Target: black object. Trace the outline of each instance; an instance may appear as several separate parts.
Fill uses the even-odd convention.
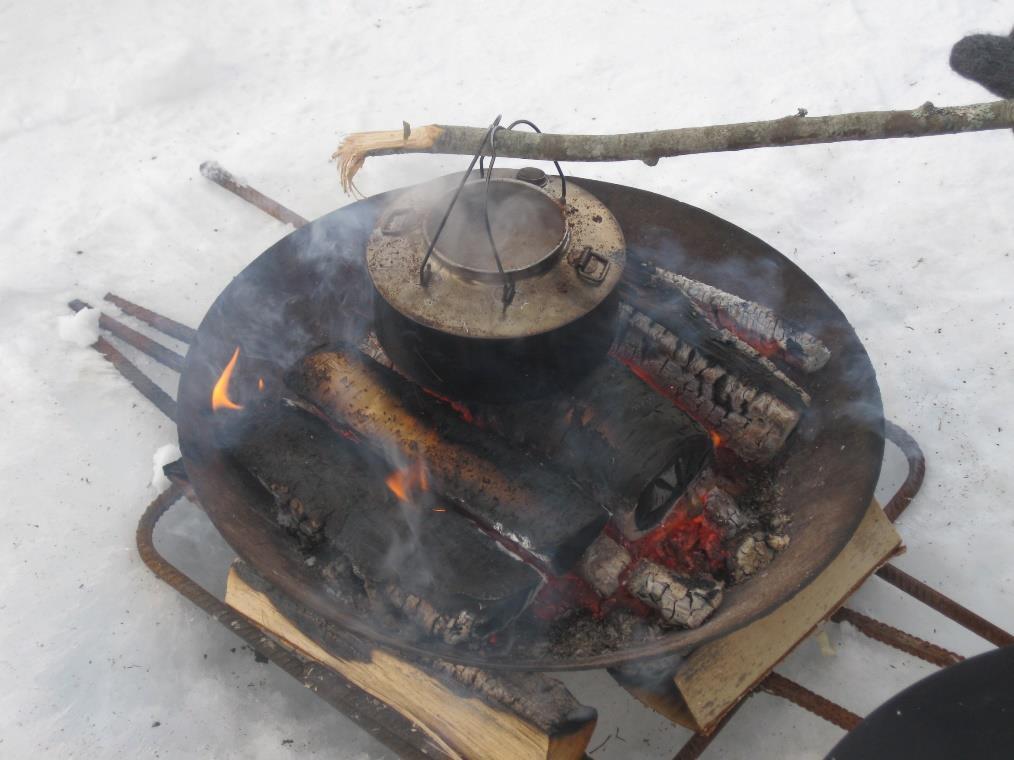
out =
[[[1008,760],[1014,756],[1014,647],[1006,647],[977,656],[939,672],[914,684],[879,707],[831,750],[826,760],[869,760],[873,758],[918,758],[922,760],[965,758]]]
[[[317,572],[258,504],[270,497],[216,444],[215,429],[229,418],[210,409],[210,391],[238,345],[243,347],[235,381],[265,377],[264,402],[281,386],[281,374],[320,345],[357,344],[372,326],[373,294],[363,257],[380,211],[393,197],[388,193],[340,208],[283,238],[232,280],[206,315],[188,354],[180,382],[178,424],[186,471],[198,499],[227,542],[282,591],[312,611],[356,634],[399,650],[495,669],[549,670],[609,667],[626,661],[685,651],[742,627],[783,603],[825,568],[850,539],[868,508],[879,473],[884,443],[881,399],[872,365],[850,324],[828,296],[789,259],[734,225],[686,204],[630,187],[574,178],[573,182],[598,198],[616,217],[632,253],[766,305],[778,305],[783,318],[812,327],[832,352],[832,359],[810,385],[813,403],[784,454],[782,507],[793,518],[792,542],[760,579],[729,588],[717,613],[698,629],[670,631],[650,642],[624,641],[616,650],[600,655],[558,657],[480,656],[438,643],[421,645],[395,637],[330,595]]]
[[[950,58],[950,65],[955,72],[980,84],[992,93],[1002,98],[1014,98],[1014,30],[1011,35],[1007,36],[979,34],[966,36],[953,46]]]

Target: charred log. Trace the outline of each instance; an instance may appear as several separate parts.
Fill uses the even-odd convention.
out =
[[[734,552],[730,557],[730,569],[733,579],[737,582],[757,574],[767,567],[774,558],[777,553],[787,547],[789,543],[789,537],[781,533],[766,533],[762,531],[755,531],[745,536],[739,543]]]
[[[234,457],[260,480],[275,497],[278,522],[311,551],[337,550],[348,562],[369,593],[399,611],[422,631],[452,643],[501,629],[524,609],[542,581],[536,570],[505,552],[467,518],[451,510],[441,512],[401,503],[384,484],[384,474],[390,467],[364,447],[338,436],[322,422],[293,409],[277,408],[250,417],[244,433],[232,450]],[[333,561],[325,563],[325,576],[339,573]]]
[[[568,570],[601,531],[609,517],[607,511],[563,475],[501,440],[463,421],[455,412],[391,370],[336,352],[319,352],[308,357],[289,380],[291,387],[322,410],[334,424],[364,438],[378,452],[393,444],[407,461],[424,462],[433,477],[434,485],[452,505],[559,572]]]
[[[626,582],[627,589],[635,596],[651,606],[657,611],[661,622],[667,625],[677,625],[688,628],[697,628],[720,606],[723,596],[723,584],[706,575],[689,578],[682,577],[656,563],[642,559],[630,574]]]
[[[651,281],[657,285],[677,289],[688,297],[719,325],[731,331],[761,353],[773,349],[786,363],[812,373],[822,368],[830,358],[831,352],[822,341],[806,331],[785,321],[769,308],[706,284],[660,268],[654,268]]]
[[[603,534],[588,549],[576,568],[578,575],[588,582],[600,597],[607,598],[615,594],[621,585],[621,580],[632,560],[631,554],[617,542]]]
[[[727,536],[735,536],[754,525],[758,522],[755,517],[744,512],[728,493],[719,488],[714,487],[707,492],[705,498],[705,511],[711,521]]]
[[[591,546],[577,567],[578,573],[603,597],[612,596],[622,585],[627,592],[652,607],[663,625],[697,628],[721,605],[723,584],[707,575],[702,575],[692,579],[681,576],[655,562],[641,559],[631,569],[632,555],[624,547],[604,534]]]
[[[727,367],[710,352],[674,333],[645,314],[625,304],[620,309],[622,327],[611,352],[658,390],[681,404],[692,415],[716,431],[725,444],[747,461],[766,462],[780,451],[800,420],[800,412],[774,394],[764,391]]]
[[[586,487],[596,501],[603,503],[613,513],[615,522],[636,521],[640,530],[650,529],[666,514],[710,460],[713,445],[707,432],[679,408],[640,381],[616,360],[608,358],[569,392],[543,399],[506,405],[446,402],[458,415],[484,430],[499,434],[514,446],[524,449]],[[370,355],[380,362],[385,359],[382,352]]]

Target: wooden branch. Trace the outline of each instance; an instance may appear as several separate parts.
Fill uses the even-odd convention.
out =
[[[802,108],[799,115],[772,120],[612,135],[575,135],[499,131],[496,138],[497,155],[503,157],[567,161],[608,161],[641,160],[652,166],[661,158],[692,154],[832,142],[926,136],[1014,128],[1014,99],[939,108],[928,102],[913,111],[872,111],[808,118]],[[404,153],[435,153],[472,155],[483,140],[488,127],[429,125],[412,130],[406,126],[397,130],[353,133],[346,137],[331,158],[338,160],[342,187],[348,193],[353,187],[353,179],[368,157]]]

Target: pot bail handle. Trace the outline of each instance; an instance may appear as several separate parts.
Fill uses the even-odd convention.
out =
[[[458,186],[429,244],[419,269],[419,282],[424,288],[427,284],[427,267],[435,246],[464,187],[467,182],[476,163],[480,158],[487,143],[491,142],[493,133],[499,126],[502,115],[498,115],[490,125],[464,173]],[[494,247],[494,253],[499,260]]]
[[[541,129],[531,121],[526,119],[517,119],[505,128],[498,126],[494,132],[504,128],[506,132],[512,130],[517,126],[522,124],[531,127],[535,133],[542,134]],[[567,186],[566,179],[559,161],[555,160],[553,162],[561,181],[561,190],[560,203],[566,205],[566,190]],[[491,173],[496,156],[493,141],[494,134],[491,138],[491,161],[489,169]],[[480,177],[484,177],[484,157],[480,156],[479,161],[480,173]]]

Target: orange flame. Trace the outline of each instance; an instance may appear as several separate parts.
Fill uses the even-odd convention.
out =
[[[429,490],[429,476],[422,462],[416,461],[406,467],[394,471],[385,479],[385,483],[391,492],[400,500],[404,502],[409,502],[415,492],[420,491],[424,492]]]
[[[258,380],[258,391],[263,392],[265,388],[265,383],[263,377],[259,377]]]
[[[240,348],[237,347],[232,357],[215,384],[211,396],[211,403],[212,409],[216,411],[222,409],[239,410],[243,409],[243,406],[234,402],[229,398],[228,391],[229,384],[240,353]]]

